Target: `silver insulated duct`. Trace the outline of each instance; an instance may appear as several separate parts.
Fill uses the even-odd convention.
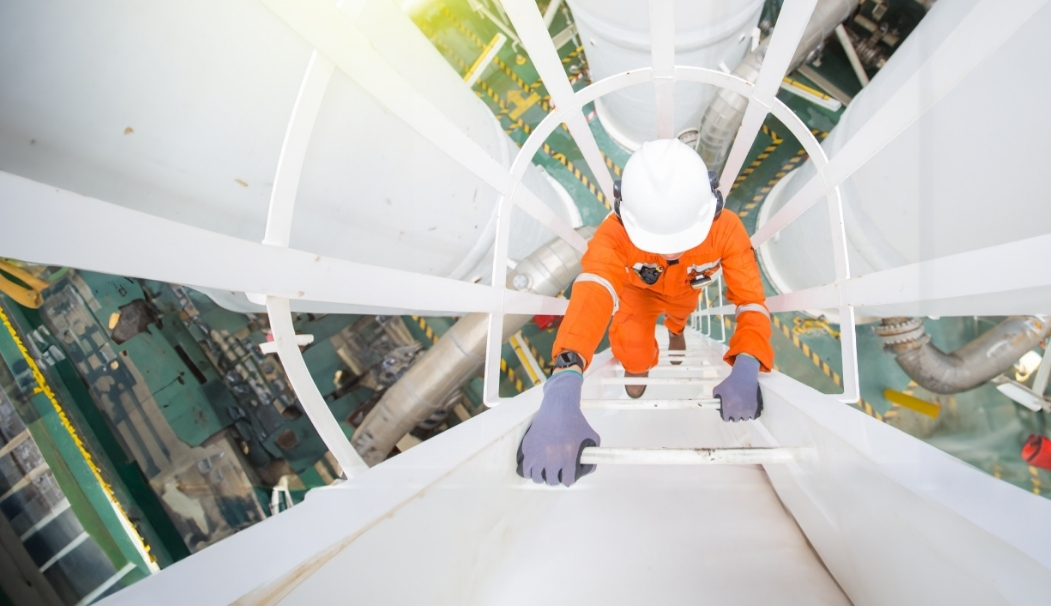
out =
[[[393,385],[389,388],[352,436],[352,443],[368,465],[373,466],[382,461],[402,437],[441,408],[456,389],[476,374],[483,365],[486,345],[488,313],[472,313],[464,316]],[[555,238],[535,251],[519,263],[508,277],[508,288],[554,297],[569,286],[581,270],[581,254],[562,239]],[[506,340],[528,322],[531,316],[505,316],[503,336]],[[596,228],[588,226],[577,229],[577,233],[588,240]]]
[[[711,170],[720,171],[726,159],[748,104],[748,99],[727,89],[721,89],[702,117],[699,135],[698,150],[707,167]],[[847,19],[859,4],[858,0],[819,0],[789,67],[789,72],[797,67],[834,31],[835,27]],[[752,52],[745,57],[731,73],[755,84],[769,45],[769,36]]]
[[[924,389],[941,394],[953,394],[973,389],[1007,371],[1027,352],[1032,350],[1051,333],[1051,316],[1011,316],[956,351],[947,354],[932,344],[924,327],[923,318],[887,317],[874,330],[882,339],[885,350],[896,355],[896,361],[905,373]]]

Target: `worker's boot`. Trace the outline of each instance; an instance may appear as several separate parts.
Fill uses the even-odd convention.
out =
[[[684,333],[681,332],[677,334],[669,332],[669,352],[680,351],[685,351],[686,347],[686,343]],[[670,361],[672,365],[681,365],[682,359]]]
[[[626,385],[625,389],[628,396],[634,399],[640,398],[644,393],[646,389],[646,385]],[[648,370],[641,373],[632,373],[625,370],[625,377],[648,377]]]

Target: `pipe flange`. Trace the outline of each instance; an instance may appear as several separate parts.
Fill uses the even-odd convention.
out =
[[[930,341],[921,318],[885,318],[881,324],[873,328],[874,333],[880,337],[885,350],[892,351],[898,353],[918,348]]]
[[[873,330],[878,336],[883,337],[893,336],[912,331],[923,326],[923,321],[919,318],[895,317],[891,317],[882,319],[882,323],[874,327]]]

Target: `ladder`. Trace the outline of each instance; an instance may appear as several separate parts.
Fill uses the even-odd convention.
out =
[[[581,464],[623,465],[762,465],[790,463],[799,460],[805,454],[801,448],[776,446],[772,447],[715,448],[655,448],[585,447],[581,455]],[[718,368],[709,364],[697,350],[687,349],[683,351],[662,350],[656,370],[663,374],[670,372],[681,376],[629,377],[622,375],[597,377],[602,385],[637,385],[684,386],[700,388],[713,387],[726,377]],[[581,409],[585,411],[675,410],[720,411],[721,401],[714,397],[666,398],[629,398],[625,396],[620,398],[581,399]],[[672,365],[673,361],[684,365]]]

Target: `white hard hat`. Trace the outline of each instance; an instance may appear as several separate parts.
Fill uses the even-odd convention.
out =
[[[718,202],[712,189],[706,165],[695,151],[677,139],[661,139],[645,143],[629,159],[623,171],[619,215],[632,243],[644,251],[659,254],[674,254],[684,252],[702,243],[708,235],[717,210]]]

